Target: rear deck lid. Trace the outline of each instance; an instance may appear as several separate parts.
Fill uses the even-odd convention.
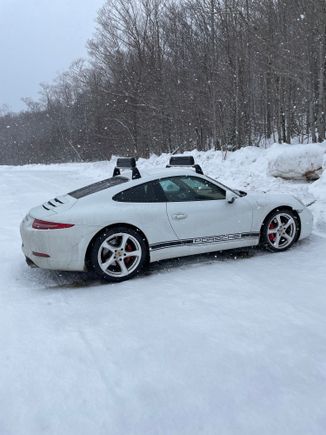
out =
[[[45,219],[52,215],[55,215],[56,213],[65,211],[71,208],[78,200],[67,194],[66,195],[58,196],[50,200],[39,206],[35,207],[31,209],[30,214],[32,217],[36,217],[40,219]]]

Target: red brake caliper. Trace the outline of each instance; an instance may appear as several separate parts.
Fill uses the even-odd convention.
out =
[[[275,241],[276,237],[276,234],[274,233],[272,233],[268,235],[268,237],[271,242]],[[268,228],[270,230],[272,230],[276,228],[276,227],[275,223],[271,222]]]
[[[128,257],[124,259],[126,266],[129,266],[134,257]],[[133,247],[129,242],[126,246],[125,250],[128,252],[132,252],[133,251]]]

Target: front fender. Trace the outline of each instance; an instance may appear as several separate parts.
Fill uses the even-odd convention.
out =
[[[256,194],[257,193],[250,194],[249,192],[248,197],[252,201],[253,207],[253,231],[260,231],[262,225],[267,215],[277,208],[285,208],[287,207],[298,212],[300,214],[305,208],[304,204],[294,197],[290,195],[282,194],[267,194],[262,193]]]

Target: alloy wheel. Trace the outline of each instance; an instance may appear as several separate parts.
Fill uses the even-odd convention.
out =
[[[277,250],[281,250],[285,249],[292,244],[296,236],[297,230],[297,226],[293,216],[289,214],[284,212],[280,212],[272,217],[268,224],[267,229],[267,238],[268,242],[273,248]]]
[[[99,248],[97,257],[99,266],[103,272],[111,277],[118,278],[122,278],[128,276],[138,268],[142,258],[142,248],[138,240],[133,235],[126,233],[120,232],[111,235],[103,241]]]

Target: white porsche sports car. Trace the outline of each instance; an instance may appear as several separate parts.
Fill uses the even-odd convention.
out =
[[[140,174],[134,158],[119,158],[112,177],[55,198],[31,210],[21,223],[22,249],[29,264],[46,269],[73,271],[93,271],[100,277],[112,282],[123,281],[136,275],[147,263],[169,258],[259,245],[271,251],[277,252],[286,250],[298,240],[307,237],[312,232],[312,214],[301,201],[292,196],[281,194],[248,193],[229,188],[205,175],[191,156],[173,156],[166,168]]]

